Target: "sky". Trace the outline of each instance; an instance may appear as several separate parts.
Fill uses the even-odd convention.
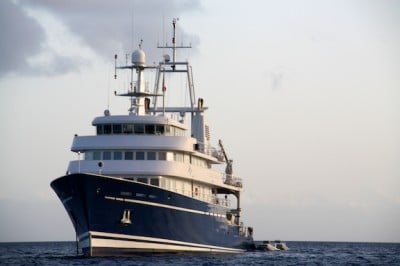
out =
[[[246,224],[253,226],[256,240],[272,239],[318,241],[400,242],[400,2],[393,0],[322,0],[214,1],[154,0],[138,1],[120,0],[56,1],[0,0],[0,89],[1,152],[0,169],[0,242],[17,241],[52,241],[75,240],[73,227],[61,203],[49,185],[52,180],[65,174],[69,161],[77,158],[70,148],[74,134],[87,135],[95,133],[90,121],[109,107],[112,114],[127,114],[129,102],[113,97],[113,91],[127,89],[127,79],[113,80],[114,54],[119,54],[119,63],[123,63],[125,56],[137,48],[141,39],[148,63],[161,61],[161,52],[154,47],[171,39],[171,19],[178,18],[178,43],[191,44],[193,49],[180,53],[181,57],[190,60],[193,67],[196,96],[204,98],[208,111],[213,145],[217,147],[218,139],[222,139],[229,156],[234,160],[234,173],[243,179],[242,217]],[[185,94],[172,94],[173,88],[167,88],[167,101],[185,101]]]

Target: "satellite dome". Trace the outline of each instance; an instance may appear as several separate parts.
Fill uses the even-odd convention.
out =
[[[164,57],[164,61],[166,62],[170,62],[170,56],[167,54],[166,54],[162,57]]]
[[[141,49],[137,50],[136,50],[132,53],[132,57],[131,60],[134,65],[139,66],[144,66],[145,64],[145,54],[143,50]]]

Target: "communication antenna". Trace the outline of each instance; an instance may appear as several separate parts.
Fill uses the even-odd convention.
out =
[[[132,17],[131,24],[131,47],[133,51],[134,49],[134,9],[135,11],[134,6],[135,1],[132,1],[131,12]]]
[[[173,51],[173,61],[175,64],[176,60],[176,22],[179,21],[179,18],[174,18],[173,21],[173,34],[172,43],[173,49],[172,47]],[[172,67],[175,71],[175,65],[172,65]]]
[[[172,49],[172,60],[171,67],[174,72],[176,68],[176,63],[175,65],[176,59],[176,52],[177,48],[192,48],[191,45],[187,46],[182,46],[184,45],[177,46],[176,43],[176,25],[178,20],[179,22],[179,18],[173,18],[172,25],[173,23],[173,30],[172,45],[165,44],[167,45],[163,46],[157,46],[157,48],[168,48]]]

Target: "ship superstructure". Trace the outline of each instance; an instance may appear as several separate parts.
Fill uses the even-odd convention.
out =
[[[51,184],[67,211],[76,231],[78,248],[85,254],[91,256],[101,255],[130,254],[137,252],[242,252],[253,246],[252,228],[243,226],[240,216],[241,211],[240,198],[242,190],[242,181],[233,175],[232,162],[227,155],[221,141],[218,149],[211,145],[210,131],[206,116],[207,107],[203,106],[204,100],[200,98],[196,100],[191,66],[188,62],[176,60],[176,49],[189,47],[176,45],[175,34],[176,20],[173,20],[173,34],[172,45],[158,46],[164,49],[171,49],[173,56],[164,55],[162,61],[157,65],[146,65],[145,54],[141,47],[132,53],[132,64],[123,66],[116,65],[116,69],[124,69],[131,72],[132,78],[128,92],[114,94],[129,98],[131,105],[127,115],[112,115],[108,109],[103,115],[94,119],[92,123],[97,134],[90,136],[74,136],[71,150],[79,154],[79,159],[70,162],[66,175],[55,180]],[[165,76],[170,74],[182,74],[187,80],[190,101],[189,106],[165,107]],[[150,92],[145,88],[144,75],[147,70],[156,70],[154,90]],[[221,172],[213,166],[226,164],[226,172]],[[182,121],[182,117],[191,117],[189,126]]]

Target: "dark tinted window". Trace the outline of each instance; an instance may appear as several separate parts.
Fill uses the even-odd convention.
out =
[[[125,160],[133,160],[133,152],[125,152]]]
[[[145,133],[148,134],[155,134],[155,126],[151,124],[152,125],[148,124],[150,125],[145,125]]]
[[[155,186],[159,186],[159,179],[157,178],[151,178],[150,183],[150,184]]]
[[[156,152],[147,152],[147,160],[156,160]]]
[[[103,125],[97,125],[97,135],[99,135],[103,134]]]
[[[147,183],[147,178],[138,178],[137,181],[143,183]]]
[[[156,134],[158,134],[163,135],[164,133],[164,125],[157,125],[154,127],[156,127],[155,131],[156,129]]]
[[[166,152],[159,152],[158,155],[158,160],[166,160]]]
[[[123,134],[132,134],[133,132],[133,125],[131,124],[124,124],[123,127]]]
[[[103,160],[111,160],[111,152],[107,151],[103,152]]]
[[[136,152],[136,160],[144,160],[144,152]]]
[[[135,124],[134,127],[134,133],[137,134],[144,134],[144,125],[142,124]]]
[[[101,160],[101,152],[97,151],[93,152],[93,160]]]
[[[114,153],[114,160],[122,160],[122,152],[117,151],[115,152]]]
[[[104,134],[111,134],[111,132],[112,128],[110,124],[107,124],[103,125],[103,130]]]
[[[122,125],[120,124],[114,124],[113,127],[113,134],[121,134],[122,132]]]

